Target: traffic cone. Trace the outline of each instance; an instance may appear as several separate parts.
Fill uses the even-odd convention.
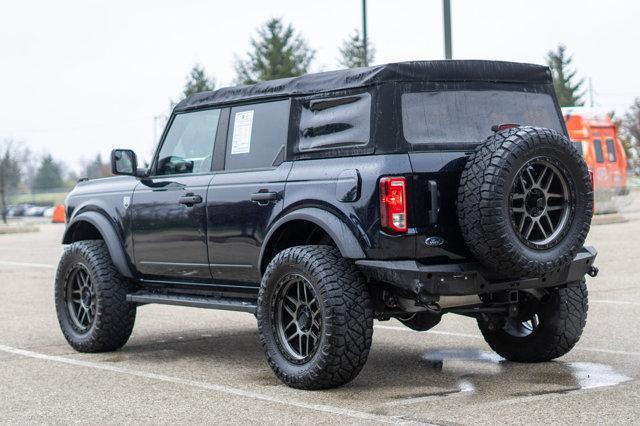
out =
[[[52,216],[52,223],[65,223],[65,210],[63,205],[61,204],[57,204],[54,208]]]

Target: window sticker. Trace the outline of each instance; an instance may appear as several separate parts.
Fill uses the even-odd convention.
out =
[[[249,110],[238,112],[235,115],[232,143],[231,154],[242,154],[250,152],[250,146],[252,129],[254,110]]]

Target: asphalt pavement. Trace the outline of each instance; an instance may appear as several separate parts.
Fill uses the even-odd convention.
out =
[[[588,243],[597,247],[600,276],[588,280],[590,307],[586,330],[574,351],[556,361],[539,364],[520,364],[508,362],[495,355],[485,343],[472,319],[449,315],[432,331],[420,333],[409,330],[396,321],[376,322],[373,344],[368,363],[355,381],[335,390],[310,392],[291,389],[280,383],[270,371],[259,344],[255,318],[249,314],[180,307],[150,305],[139,308],[134,332],[126,347],[114,353],[80,354],[69,348],[59,329],[53,304],[53,280],[62,245],[63,225],[43,224],[37,233],[0,235],[0,423],[154,423],[249,423],[350,424],[373,423],[481,424],[640,424],[640,282],[637,271],[640,266],[640,193],[635,192],[635,200],[622,211],[627,222],[593,226]]]

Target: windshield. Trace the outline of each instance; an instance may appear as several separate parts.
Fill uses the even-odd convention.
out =
[[[551,128],[563,134],[564,131],[552,96],[546,93],[534,93],[500,90],[450,90],[408,93],[403,94],[401,99],[402,109],[403,131],[405,139],[412,144],[437,143],[479,143],[492,133],[491,126],[510,123]]]

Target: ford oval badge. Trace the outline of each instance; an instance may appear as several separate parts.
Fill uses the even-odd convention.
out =
[[[444,238],[443,238],[439,236],[432,236],[425,239],[425,244],[428,246],[432,247],[436,247],[440,246],[444,244]]]

